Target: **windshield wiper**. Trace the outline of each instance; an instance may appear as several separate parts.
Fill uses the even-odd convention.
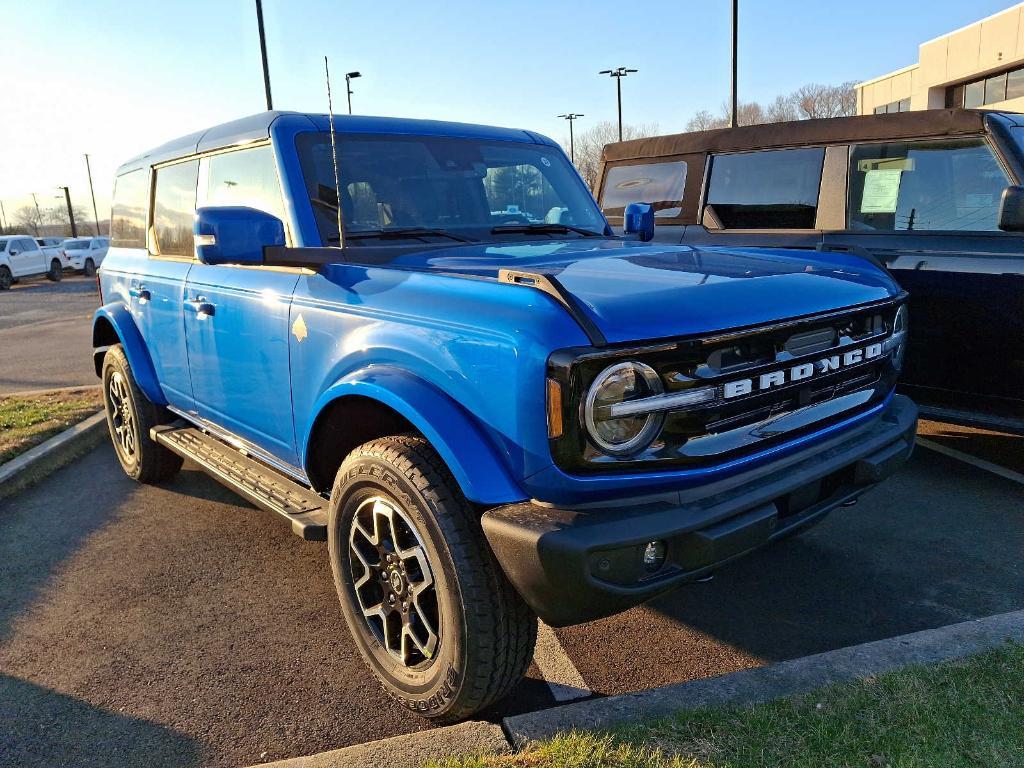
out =
[[[516,223],[495,226],[491,230],[491,234],[511,233],[565,234],[569,232],[573,232],[585,237],[597,237],[604,234],[572,225],[549,223]]]
[[[405,227],[403,228],[385,228],[377,230],[366,230],[350,232],[345,232],[345,240],[370,239],[424,239],[430,237],[443,237],[460,242],[474,242],[469,238],[455,234],[442,229],[419,227]]]

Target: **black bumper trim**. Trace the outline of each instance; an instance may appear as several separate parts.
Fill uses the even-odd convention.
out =
[[[680,504],[665,500],[610,507],[566,509],[525,502],[497,507],[483,514],[482,525],[489,544],[510,580],[538,616],[553,627],[577,624],[621,612],[688,580],[692,580],[737,557],[813,523],[838,506],[851,501],[893,473],[913,452],[918,409],[907,397],[895,396],[889,406],[873,420],[780,461],[777,471],[751,470],[734,476],[726,483],[716,482],[703,499],[688,494]],[[643,571],[639,555],[648,541],[666,541],[668,551],[666,564],[653,575]]]

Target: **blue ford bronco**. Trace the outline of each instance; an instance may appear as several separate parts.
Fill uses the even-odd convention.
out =
[[[508,693],[530,664],[538,618],[558,627],[623,611],[767,543],[798,533],[883,480],[908,458],[914,443],[917,407],[893,391],[908,337],[905,296],[883,269],[853,255],[654,244],[651,206],[630,206],[623,236],[616,236],[558,144],[533,132],[448,123],[362,117],[327,116],[269,112],[190,135],[129,161],[118,170],[112,210],[112,246],[100,270],[101,305],[94,318],[93,343],[113,445],[126,474],[144,484],[168,480],[187,458],[251,502],[284,518],[302,538],[326,542],[343,614],[369,669],[401,704],[439,723],[465,718]]]

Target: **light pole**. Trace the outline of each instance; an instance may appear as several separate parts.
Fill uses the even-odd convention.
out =
[[[575,164],[574,149],[574,139],[573,124],[576,119],[585,116],[581,113],[569,113],[561,115],[557,117],[567,120],[569,124],[570,138],[570,153],[571,161]]]
[[[599,71],[599,74],[606,74],[616,79],[617,89],[618,119],[618,139],[621,143],[623,139],[623,135],[621,85],[621,79],[631,73],[636,73],[638,69],[631,69],[623,67],[617,67],[619,68]]]
[[[273,110],[269,70],[265,34],[262,4],[262,0],[255,0],[262,61],[263,76],[265,88],[266,105],[268,111]]]
[[[732,0],[732,49],[731,72],[731,106],[730,127],[738,127],[738,99],[737,76],[738,68],[737,64],[738,46],[738,0]]]
[[[98,213],[96,204],[90,165],[89,156],[86,152],[84,156],[87,168],[87,172],[93,209],[94,209],[94,218],[96,234],[97,236],[101,235],[98,218]]]
[[[360,71],[354,71],[345,74],[348,108],[349,115],[352,115],[352,108],[351,97],[353,93],[351,86],[351,80],[362,77]]]
[[[0,227],[2,227],[1,231],[6,232],[7,228],[6,215],[2,201],[0,201]]]
[[[67,208],[72,237],[77,238],[77,228],[75,220],[70,196],[69,187],[65,186],[58,186],[57,189],[62,189],[64,192],[64,196]]]

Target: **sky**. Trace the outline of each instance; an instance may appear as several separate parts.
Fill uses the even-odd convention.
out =
[[[279,109],[326,112],[322,56],[330,58],[336,111],[344,111],[344,72],[358,70],[364,77],[353,82],[355,113],[454,120],[530,129],[563,141],[568,133],[559,113],[583,113],[576,130],[616,117],[615,82],[597,71],[625,65],[640,70],[623,81],[624,122],[656,124],[663,133],[679,132],[698,109],[719,110],[729,93],[730,0],[682,1],[660,4],[606,0],[485,2],[467,0],[368,2],[341,0],[263,0],[274,104]],[[8,219],[37,192],[41,207],[57,205],[58,185],[69,185],[75,205],[91,211],[83,153],[90,153],[100,219],[108,214],[115,169],[123,160],[181,135],[265,109],[254,0],[75,0],[0,0],[0,24],[5,52],[0,62],[0,195]],[[1008,0],[861,0],[855,3],[820,0],[740,0],[739,95],[742,101],[769,101],[808,82],[831,83],[869,79],[917,61],[918,44],[1014,5]]]

